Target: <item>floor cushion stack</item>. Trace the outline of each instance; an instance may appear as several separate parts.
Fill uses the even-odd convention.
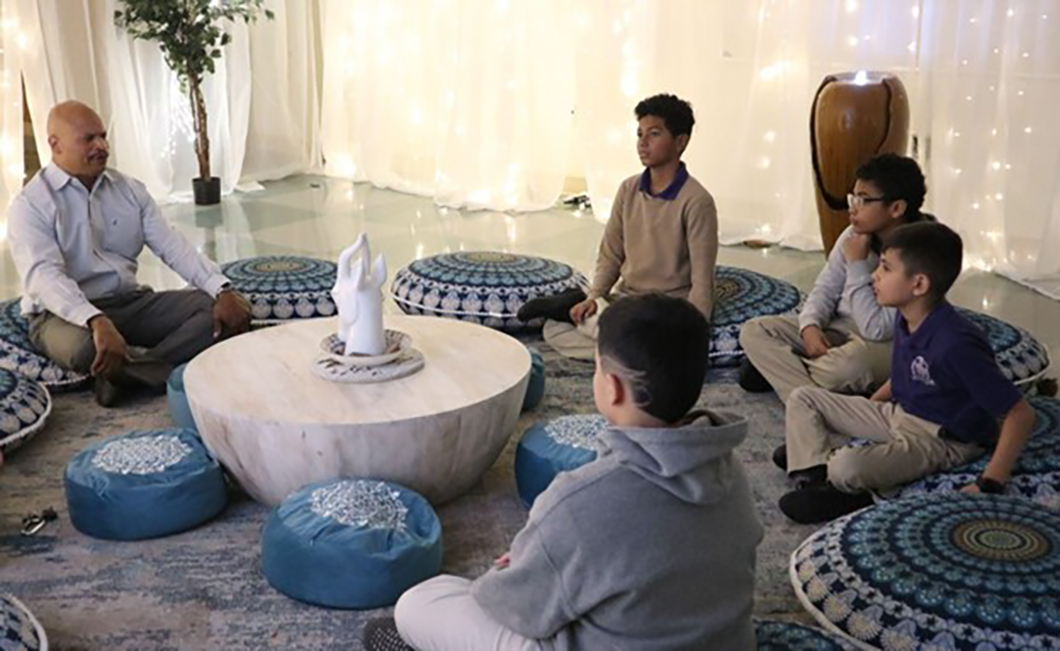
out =
[[[114,540],[135,540],[159,537],[188,530],[211,519],[223,510],[227,502],[227,492],[222,470],[192,429],[167,429],[127,433],[100,441],[79,452],[67,465],[64,478],[66,497],[71,521],[79,531],[93,537]]]
[[[1006,488],[1007,494],[1025,497],[1041,505],[1060,511],[1060,401],[1054,398],[1032,396],[1027,399],[1036,415],[1031,436],[1025,444]],[[989,454],[976,461],[934,474],[900,488],[882,493],[882,497],[890,499],[929,494],[953,493],[974,482],[979,477],[989,461]]]
[[[543,258],[499,252],[482,251],[440,254],[417,260],[398,271],[391,286],[391,297],[405,313],[456,318],[508,331],[540,328],[544,322],[540,319],[523,322],[515,316],[523,304],[534,298],[553,295],[572,289],[589,287],[586,278],[568,265]]]
[[[20,303],[22,299],[16,298],[11,300],[0,302],[0,368],[10,370],[32,380],[36,380],[53,390],[79,387],[87,381],[88,376],[63,369],[45,356],[30,342],[28,321],[21,315]]]
[[[791,579],[799,600],[824,627],[840,634],[861,648],[906,649],[932,648],[975,651],[1060,648],[1060,514],[1013,496],[957,494],[894,500],[842,517],[813,534],[791,555]]]
[[[739,342],[739,333],[742,326],[752,318],[792,313],[798,310],[803,297],[794,285],[766,275],[740,268],[718,266],[715,270],[715,302],[711,323],[710,359],[713,366],[737,366],[745,355]]]
[[[337,479],[312,484],[292,493],[269,517],[262,534],[262,569],[270,584],[282,593],[300,601],[333,608],[368,609],[393,605],[403,591],[439,573],[442,559],[441,524],[431,505],[419,494],[393,483],[370,480]]]
[[[258,323],[269,323],[297,319],[334,316],[337,312],[330,293],[336,282],[337,264],[326,260],[297,256],[260,256],[227,263],[222,266],[222,271],[238,291],[250,301],[253,320]]]
[[[184,385],[184,374],[187,364],[182,364],[174,368],[167,382],[167,404],[171,419],[176,427],[197,430],[189,405]]]
[[[22,444],[42,429],[51,411],[52,403],[50,394],[43,384],[6,369],[0,369],[0,454],[6,455]]]
[[[48,642],[44,629],[28,608],[13,596],[0,593],[0,648],[4,651],[48,651]]]
[[[608,426],[602,415],[571,415],[536,424],[527,429],[517,446],[515,457],[515,473],[518,495],[525,506],[530,507],[538,495],[548,487],[559,473],[576,469],[594,460],[598,452],[598,434]]]

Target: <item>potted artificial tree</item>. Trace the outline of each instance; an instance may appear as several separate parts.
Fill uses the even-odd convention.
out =
[[[221,48],[231,41],[231,36],[221,28],[221,21],[242,18],[246,24],[254,22],[262,10],[268,19],[273,19],[273,11],[261,8],[265,0],[121,0],[123,8],[115,11],[115,24],[134,38],[157,41],[167,64],[176,74],[183,90],[190,98],[195,134],[195,150],[198,162],[200,177],[193,180],[195,203],[201,205],[217,204],[220,200],[220,178],[211,175],[207,114],[202,88],[204,76],[215,71],[215,60],[221,56]]]

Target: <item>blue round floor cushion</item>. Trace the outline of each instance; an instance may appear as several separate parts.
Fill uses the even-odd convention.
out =
[[[1050,365],[1050,361],[1047,350],[1026,330],[1009,324],[994,317],[962,308],[957,308],[959,313],[977,325],[984,331],[1004,375],[1017,386],[1029,389],[1043,375]]]
[[[5,455],[19,446],[43,428],[51,410],[52,402],[47,388],[42,384],[5,369],[0,369],[0,453]]]
[[[543,258],[499,252],[480,251],[441,254],[417,260],[397,272],[391,287],[391,297],[402,310],[410,314],[451,317],[509,331],[541,327],[543,322],[540,318],[524,323],[515,316],[523,304],[533,298],[554,295],[571,289],[588,287],[588,282],[582,274],[565,264]]]
[[[184,374],[187,364],[181,364],[172,371],[167,381],[167,403],[171,419],[176,427],[197,430],[189,405],[184,385]]]
[[[260,256],[227,263],[222,266],[222,271],[236,289],[250,301],[253,319],[257,321],[279,321],[304,318],[325,317],[336,314],[336,308],[330,293],[335,284],[337,267],[335,263],[325,260],[296,256]]]
[[[47,651],[48,643],[44,629],[29,609],[17,599],[10,595],[0,593],[0,648],[4,651]]]
[[[715,299],[711,325],[710,357],[712,366],[731,366],[739,364],[745,354],[739,343],[739,333],[744,323],[755,317],[778,315],[796,312],[801,305],[802,297],[795,285],[755,272],[738,268],[719,266],[715,270]]]
[[[755,629],[758,651],[848,651],[853,648],[844,641],[826,632],[816,628],[790,622],[768,621],[756,622]]]
[[[0,368],[13,371],[30,379],[40,381],[51,389],[74,388],[86,382],[89,376],[64,369],[48,358],[33,345],[29,338],[29,326],[27,320],[21,315],[20,298],[11,299],[0,303]]]
[[[262,535],[262,569],[270,584],[281,592],[297,600],[332,608],[367,609],[392,605],[405,590],[437,574],[441,567],[442,554],[441,523],[428,501],[417,493],[392,483],[372,480],[338,479],[311,484],[289,495],[267,520]]]
[[[65,491],[71,521],[79,531],[92,537],[115,540],[135,540],[159,537],[188,530],[211,519],[223,510],[228,499],[222,469],[210,455],[196,433],[186,429],[161,430],[132,432],[94,443],[74,456],[65,470]]]
[[[527,508],[531,507],[537,496],[548,487],[559,473],[576,469],[596,459],[599,448],[598,434],[607,428],[607,421],[601,415],[571,415],[536,424],[527,429],[517,446],[515,457],[515,475],[518,495]]]
[[[857,642],[862,648],[911,649],[925,648],[976,651],[995,651],[1060,648],[1060,515],[1018,497],[960,493],[890,501],[840,518],[809,537],[791,556],[791,577],[798,599],[821,624]]]
[[[528,347],[531,357],[531,365],[530,376],[522,407],[522,411],[532,410],[539,405],[544,395],[546,380],[545,367],[543,358],[539,351],[532,347]]]
[[[1007,494],[1025,497],[1047,507],[1060,510],[1060,401],[1048,397],[1032,396],[1027,398],[1035,414],[1033,429],[1018,459],[1006,488]],[[976,481],[989,462],[989,454],[973,462],[931,475],[900,488],[879,493],[884,498],[908,497],[925,494],[953,493]]]

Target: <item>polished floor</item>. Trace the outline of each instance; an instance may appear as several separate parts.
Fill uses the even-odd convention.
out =
[[[170,204],[163,207],[164,215],[199,249],[220,263],[256,255],[285,254],[334,258],[362,232],[367,232],[374,250],[385,254],[391,273],[416,258],[449,251],[497,250],[538,255],[564,261],[588,274],[592,271],[603,226],[590,213],[559,206],[547,211],[513,215],[484,211],[467,212],[438,207],[429,199],[320,176],[300,175],[267,184],[264,191],[233,194],[217,206],[203,208],[188,204]],[[1060,303],[995,274],[967,270],[950,294],[953,303],[991,314],[1032,331],[1050,350],[1054,359],[1060,359]],[[778,247],[755,249],[741,245],[721,248],[719,264],[748,268],[787,280],[807,291],[825,261],[821,252],[804,252]],[[141,258],[140,280],[157,288],[177,288],[185,284],[146,249]],[[7,246],[0,252],[0,296],[7,298],[20,294],[20,283]]]

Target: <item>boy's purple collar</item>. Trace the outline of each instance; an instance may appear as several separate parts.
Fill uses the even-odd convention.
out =
[[[651,178],[650,169],[646,168],[641,176],[639,190],[654,198],[670,201],[675,200],[683,186],[689,178],[685,163],[681,161],[673,179],[669,186],[659,194],[651,194]]]

